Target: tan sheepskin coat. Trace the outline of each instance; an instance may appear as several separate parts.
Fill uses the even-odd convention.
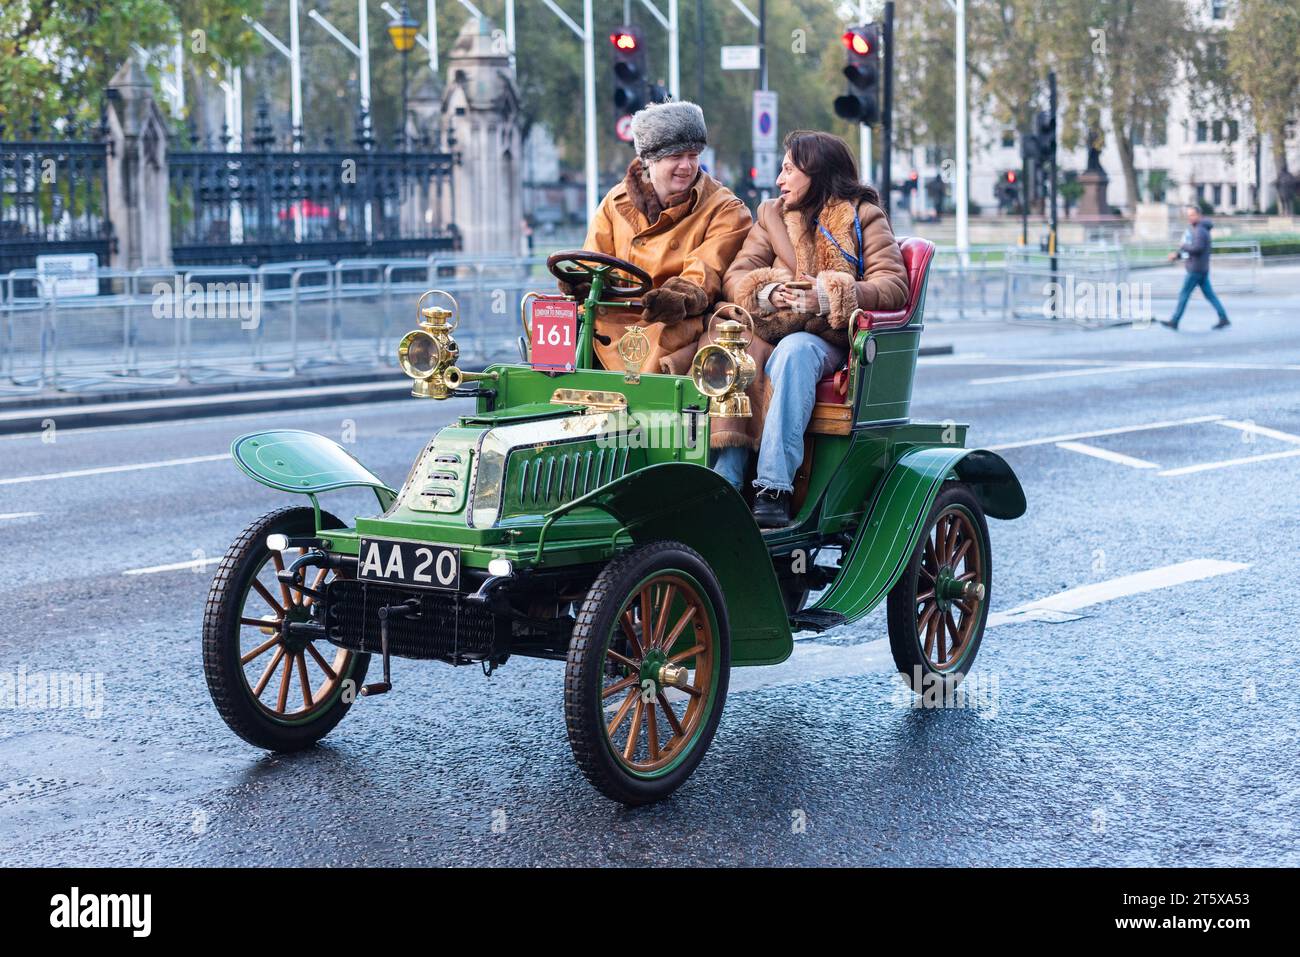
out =
[[[856,308],[883,311],[901,309],[908,299],[908,282],[900,248],[882,208],[866,201],[857,207],[862,226],[865,267],[862,280],[856,281],[852,266],[819,230],[807,233],[801,212],[787,211],[779,197],[760,204],[755,224],[724,278],[725,297],[752,312],[759,335],[772,345],[794,331],[809,331],[847,348],[849,317]],[[806,274],[822,279],[830,308],[825,316],[803,314],[788,310],[764,311],[757,296],[770,283],[800,278]],[[833,199],[823,208],[819,220],[847,252],[854,255],[857,243],[851,202]]]

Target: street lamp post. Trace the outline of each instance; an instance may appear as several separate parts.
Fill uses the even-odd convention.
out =
[[[399,132],[403,152],[407,147],[407,137],[406,133],[408,102],[408,68],[409,54],[415,44],[415,39],[419,24],[411,16],[407,2],[403,0],[401,11],[387,26],[387,30],[394,47],[402,56],[402,106]]]

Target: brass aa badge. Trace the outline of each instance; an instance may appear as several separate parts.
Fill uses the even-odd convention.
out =
[[[631,326],[620,339],[618,344],[617,349],[625,364],[625,382],[632,384],[639,382],[640,372],[643,365],[650,352],[650,342],[642,326]]]

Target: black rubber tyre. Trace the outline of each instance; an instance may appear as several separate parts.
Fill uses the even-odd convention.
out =
[[[250,744],[273,751],[295,751],[310,746],[330,732],[349,710],[364,681],[370,655],[337,651],[332,679],[318,666],[321,676],[314,703],[308,707],[305,699],[313,697],[307,665],[308,649],[299,648],[295,659],[284,642],[274,643],[275,634],[266,639],[267,652],[286,667],[279,699],[279,713],[262,703],[246,672],[241,639],[267,634],[240,621],[258,608],[249,605],[263,601],[256,594],[255,578],[275,596],[267,571],[278,556],[267,548],[267,535],[309,536],[315,532],[313,509],[306,507],[286,507],[267,513],[249,525],[231,545],[218,567],[207,598],[203,626],[204,671],[211,697],[221,717],[233,731]],[[305,701],[302,711],[294,713],[287,711],[287,690],[292,687],[295,660],[302,663],[296,685]],[[344,527],[336,517],[322,511],[321,517],[324,527]],[[298,609],[309,600],[297,592]],[[268,685],[262,677],[263,693]],[[312,655],[314,662],[324,658]]]
[[[956,687],[973,666],[982,638],[990,602],[992,570],[990,541],[982,506],[972,491],[963,483],[952,481],[944,483],[927,517],[925,528],[903,573],[888,595],[887,616],[891,650],[897,667],[917,694],[925,694],[927,689]],[[984,587],[979,598],[948,597],[964,580]]]
[[[580,608],[572,634],[565,673],[565,714],[570,742],[577,763],[590,782],[605,795],[629,806],[664,800],[683,784],[703,759],[716,731],[725,703],[730,662],[729,628],[724,596],[711,569],[698,553],[678,541],[659,541],[635,547],[609,563],[596,578]],[[692,688],[659,683],[661,668],[684,668],[682,681]],[[628,693],[613,720],[607,715],[605,700],[626,689]],[[617,742],[628,718],[632,720],[624,743]],[[644,646],[647,619],[650,623],[648,648]],[[680,716],[672,698],[685,704]]]

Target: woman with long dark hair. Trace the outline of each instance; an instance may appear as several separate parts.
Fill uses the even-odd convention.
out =
[[[786,137],[782,170],[776,182],[780,195],[761,204],[747,240],[723,278],[725,295],[754,315],[756,335],[775,346],[765,366],[771,389],[759,446],[754,513],[760,527],[788,525],[794,475],[803,457],[803,436],[813,410],[817,380],[842,366],[850,343],[849,319],[855,309],[892,310],[903,308],[908,297],[907,278],[900,249],[877,191],[859,180],[853,155],[842,139],[824,132],[794,131]],[[737,446],[721,450],[715,468],[738,486],[744,473],[749,450]]]

